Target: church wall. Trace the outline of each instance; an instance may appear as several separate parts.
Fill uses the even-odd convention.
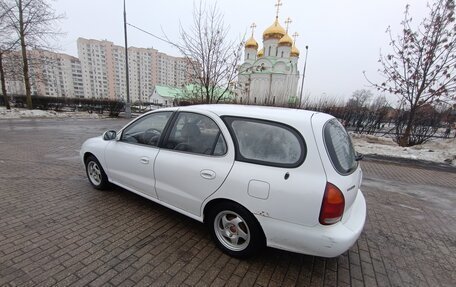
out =
[[[270,88],[271,88],[270,84],[271,74],[253,74],[251,77],[251,82],[250,103],[262,104],[269,99],[270,95]]]
[[[290,91],[289,88],[291,84],[290,81],[289,76],[284,74],[275,74],[272,78],[272,84],[273,98],[276,105],[282,105],[287,103],[288,101]]]
[[[275,57],[277,54],[278,40],[276,39],[268,39],[263,42],[264,48],[264,55],[267,57],[271,57],[269,56]]]
[[[256,60],[257,50],[253,48],[246,48],[244,54],[244,61],[247,62],[252,63]]]
[[[281,58],[290,58],[291,48],[292,47],[285,46],[282,46],[278,47],[278,57]]]

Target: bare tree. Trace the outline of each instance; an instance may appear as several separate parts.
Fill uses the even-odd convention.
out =
[[[7,51],[8,53],[8,49],[6,48],[0,47],[0,83],[2,91],[3,99],[4,102],[6,107],[8,110],[11,109],[7,92],[6,87],[5,71],[3,61],[4,56]]]
[[[398,95],[406,111],[403,128],[397,130],[398,134],[398,145],[407,146],[413,145],[415,141],[410,141],[411,135],[419,110],[426,105],[432,104],[438,100],[455,98],[456,86],[456,39],[455,0],[437,0],[429,6],[429,16],[424,19],[415,30],[412,26],[412,18],[409,12],[409,5],[406,6],[405,17],[402,23],[402,33],[394,38],[390,29],[386,30],[390,35],[390,44],[392,51],[385,55],[381,54],[379,61],[382,67],[378,72],[384,77],[384,81],[380,83],[371,83],[380,91]]]
[[[344,119],[348,125],[356,127],[355,132],[363,133],[362,132],[364,126],[364,122],[369,113],[368,105],[373,95],[371,91],[366,89],[361,89],[353,92],[351,98],[347,101],[346,108],[346,113]]]
[[[438,112],[431,104],[427,104],[420,107],[416,112],[416,117],[412,126],[412,129],[410,133],[409,142],[410,145],[416,145],[425,143],[435,135],[441,126],[442,121],[444,118],[444,114]],[[395,119],[396,138],[394,139],[399,142],[402,136],[400,131],[404,130],[404,127],[407,123],[407,119],[409,118],[410,110],[406,110],[400,109]]]
[[[27,54],[27,48],[31,47],[36,48],[51,49],[51,43],[60,33],[56,25],[58,21],[62,19],[64,15],[57,15],[47,0],[2,0],[5,5],[11,8],[7,14],[6,20],[13,29],[20,43],[22,58],[22,67],[23,77],[26,95],[27,106],[30,110],[32,107],[31,88],[29,70],[29,66]]]
[[[373,96],[372,92],[370,90],[364,89],[360,89],[362,90],[358,90],[354,91],[351,97],[348,102],[349,107],[351,105],[359,108],[367,106]]]
[[[384,95],[380,95],[374,98],[372,102],[370,108],[375,111],[381,109],[385,107],[389,107],[388,101]]]
[[[217,103],[224,100],[229,96],[230,90],[229,91],[230,83],[236,79],[238,72],[238,66],[242,52],[242,41],[229,40],[228,33],[230,28],[225,25],[222,15],[215,4],[212,6],[207,6],[200,1],[199,6],[194,5],[193,18],[193,24],[189,28],[181,26],[180,31],[180,38],[178,43],[169,40],[187,59],[191,67],[190,72],[191,82],[195,85],[191,92],[194,93],[196,88],[200,102],[209,103]]]
[[[4,61],[5,54],[13,50],[17,45],[18,41],[14,39],[13,34],[14,30],[7,20],[8,15],[11,11],[12,7],[7,5],[4,0],[0,0],[0,83],[2,90],[3,99],[5,103],[6,108],[10,110],[10,106],[6,88],[5,72]]]
[[[7,109],[11,109],[6,89],[6,84],[4,72],[3,63],[3,49],[0,48],[0,83],[2,90],[3,100]]]

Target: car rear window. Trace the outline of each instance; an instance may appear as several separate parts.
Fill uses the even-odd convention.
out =
[[[340,173],[345,175],[351,173],[356,169],[358,164],[356,160],[356,154],[354,149],[350,138],[345,129],[337,119],[332,119],[325,124],[324,129],[324,140],[328,154],[333,165],[336,170]]]
[[[290,127],[280,123],[263,120],[245,118],[225,117],[225,120],[235,141],[236,149],[236,154],[237,160],[253,163],[283,167],[294,167],[298,166],[303,162],[305,154],[305,146],[303,138],[297,131]]]

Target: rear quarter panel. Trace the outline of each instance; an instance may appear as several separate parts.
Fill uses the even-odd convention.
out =
[[[324,140],[324,137],[322,132],[327,121],[333,119],[331,116],[323,114],[315,114],[312,118],[312,122],[313,130],[317,147],[321,156],[321,161],[325,170],[328,181],[337,186],[342,191],[345,201],[345,210],[343,218],[348,217],[350,208],[357,196],[357,194],[360,188],[362,177],[362,171],[359,164],[353,172],[349,174],[341,174],[335,169],[328,154]]]
[[[248,209],[261,221],[261,217],[271,218],[305,226],[314,226],[318,224],[318,219],[326,181],[326,176],[323,168],[310,123],[310,121],[295,119],[285,123],[300,131],[305,141],[306,147],[306,157],[301,166],[294,168],[283,168],[236,161],[229,175],[219,190],[205,201],[205,203],[217,198],[224,198],[236,201]],[[263,183],[269,187],[267,198],[259,198],[249,193],[249,184],[253,181]],[[289,178],[285,179],[285,173],[289,173]],[[230,146],[233,146],[231,138]]]

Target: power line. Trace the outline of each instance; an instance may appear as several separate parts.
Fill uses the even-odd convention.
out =
[[[136,29],[153,37],[157,39],[167,43],[173,46],[175,46],[177,45],[169,41],[168,40],[161,37],[157,36],[152,33],[147,31],[132,24],[128,23],[126,24]]]

